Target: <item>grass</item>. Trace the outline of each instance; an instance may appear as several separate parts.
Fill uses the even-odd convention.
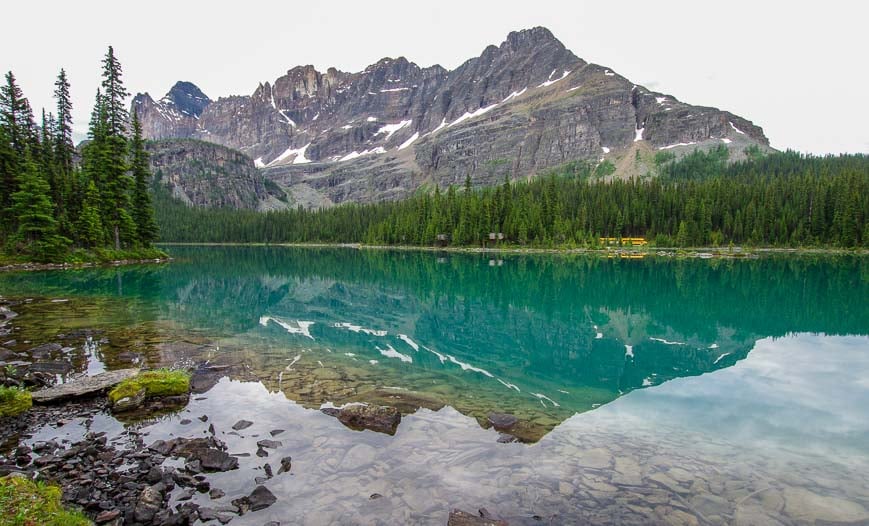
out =
[[[80,512],[65,510],[61,504],[61,489],[56,486],[47,484],[41,481],[35,482],[19,476],[7,476],[0,479],[0,526],[89,526],[93,523]]]
[[[32,401],[30,393],[20,389],[0,386],[0,417],[4,417],[15,416],[24,412],[32,406]]]
[[[180,395],[189,392],[190,386],[190,376],[188,372],[177,370],[160,369],[152,371],[143,372],[132,378],[125,380],[120,383],[108,393],[109,401],[113,404],[121,399],[134,396],[144,387],[147,397],[154,397]]]

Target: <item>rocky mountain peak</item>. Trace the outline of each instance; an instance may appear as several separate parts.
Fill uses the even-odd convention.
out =
[[[173,86],[165,96],[163,100],[171,101],[182,114],[198,118],[211,101],[195,84],[185,81],[179,81]]]
[[[685,104],[672,96],[647,90],[606,67],[588,63],[573,54],[546,28],[538,27],[510,33],[502,43],[488,47],[450,72],[438,65],[422,68],[404,57],[379,59],[360,72],[348,73],[331,67],[323,74],[310,65],[293,67],[275,81],[260,84],[251,96],[232,96],[194,106],[191,101],[208,100],[193,84],[179,82],[163,100],[155,102],[146,95],[137,96],[133,106],[141,118],[146,138],[189,137],[217,143],[242,151],[306,206],[327,206],[338,202],[401,198],[423,184],[461,184],[468,175],[476,185],[534,174],[543,169],[579,159],[594,163],[657,150],[680,151],[721,144],[737,150],[753,145],[768,146],[763,130],[746,119],[718,109]]]
[[[538,48],[542,46],[551,46],[558,48],[565,49],[564,45],[546,28],[538,26],[533,28],[510,32],[499,48],[515,52],[523,50]]]

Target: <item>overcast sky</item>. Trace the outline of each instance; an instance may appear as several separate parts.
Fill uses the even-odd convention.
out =
[[[685,102],[724,108],[762,125],[773,146],[816,153],[869,152],[869,70],[866,66],[868,4],[856,0],[790,1],[733,0],[713,3],[694,0],[620,1],[608,0],[523,1],[435,0],[430,2],[392,1],[197,1],[185,0],[136,2],[89,0],[84,2],[21,0],[3,6],[4,25],[0,35],[0,69],[13,71],[38,114],[41,107],[53,108],[52,86],[60,66],[66,68],[72,84],[76,130],[84,132],[99,79],[100,61],[110,43],[124,66],[126,87],[133,93],[147,91],[159,99],[177,79],[193,81],[210,97],[252,93],[260,81],[273,80],[295,65],[314,64],[321,72],[331,65],[346,71],[359,71],[383,57],[404,56],[422,66],[438,64],[450,69],[478,54],[489,44],[500,44],[509,31],[541,25],[549,28],[577,57],[610,67],[638,84],[673,95]]]

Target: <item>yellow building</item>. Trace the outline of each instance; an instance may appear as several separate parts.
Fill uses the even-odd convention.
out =
[[[613,237],[603,237],[598,239],[600,239],[600,243],[604,245],[633,246],[644,246],[649,243],[642,237],[625,237],[621,238]]]

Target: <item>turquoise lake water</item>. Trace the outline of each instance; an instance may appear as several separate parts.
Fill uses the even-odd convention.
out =
[[[294,425],[294,438],[282,442],[303,467],[296,476],[271,483],[281,504],[232,522],[256,525],[294,509],[299,523],[444,523],[448,508],[485,506],[516,523],[808,524],[826,520],[857,524],[869,518],[869,260],[853,257],[770,257],[748,260],[609,259],[576,255],[507,255],[268,247],[169,247],[176,261],[167,265],[0,275],[0,295],[41,299],[20,312],[34,336],[85,327],[105,330],[110,340],[76,360],[79,371],[116,367],[121,352],[135,352],[146,365],[169,365],[189,358],[226,364],[233,373],[181,413],[152,425],[154,438],[180,432],[182,415],[208,413],[215,425],[252,414],[258,427]],[[406,415],[395,436],[347,430],[317,408],[357,401],[397,404]],[[485,415],[491,411],[514,413],[521,421],[516,433],[526,444],[499,444],[494,430],[485,428]],[[227,494],[249,492],[250,479],[237,474],[221,474]],[[225,437],[230,447],[244,448],[249,437]],[[257,470],[256,459],[242,462],[242,469]],[[366,500],[375,491],[386,498]]]

